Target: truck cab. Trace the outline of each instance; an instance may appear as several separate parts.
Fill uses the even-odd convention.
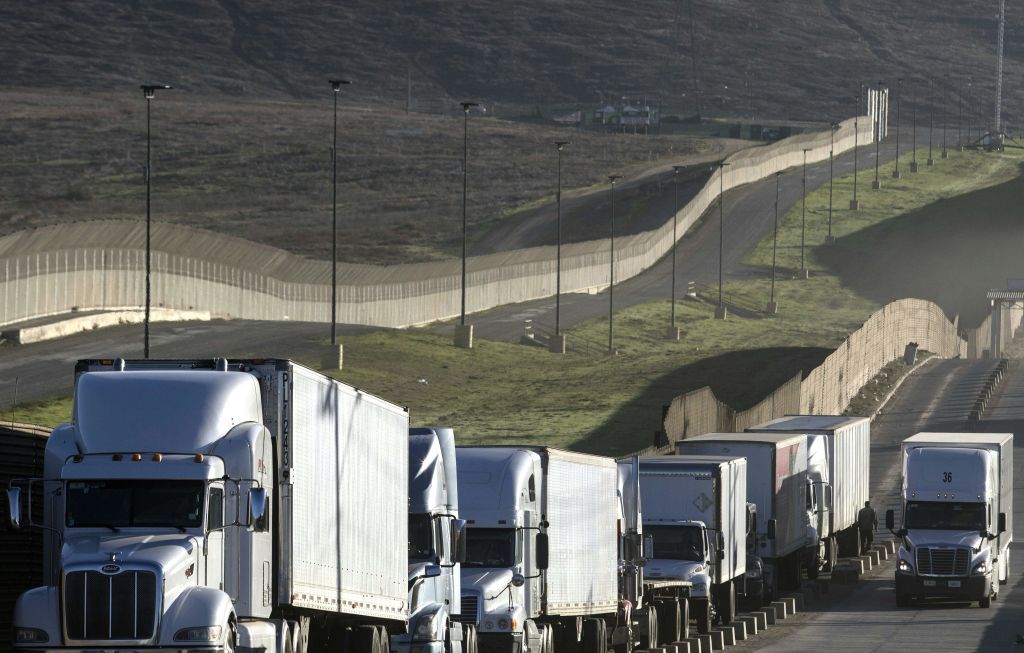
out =
[[[826,436],[821,434],[807,434],[807,476],[806,499],[807,527],[804,564],[809,578],[814,579],[822,569],[831,570],[838,557],[837,548],[833,542],[832,521],[832,510],[833,496],[829,472],[828,443]]]
[[[652,558],[645,568],[646,577],[653,579],[669,579],[686,580],[693,583],[691,600],[709,600],[709,568],[716,563],[719,548],[715,546],[712,536],[704,522],[692,520],[667,521],[647,521],[644,525],[644,534],[653,537]]]

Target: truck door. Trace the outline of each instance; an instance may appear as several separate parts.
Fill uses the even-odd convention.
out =
[[[211,484],[209,489],[207,525],[207,535],[204,546],[203,567],[203,586],[225,590],[224,565],[224,546],[225,534],[223,528],[224,524],[225,492],[223,484]]]

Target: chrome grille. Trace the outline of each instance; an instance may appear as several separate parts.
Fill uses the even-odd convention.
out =
[[[130,570],[110,575],[94,571],[74,571],[66,573],[64,580],[64,619],[67,638],[76,641],[147,641],[154,637],[157,618],[157,585],[155,573],[146,571]]]
[[[919,547],[916,553],[918,572],[923,575],[948,576],[966,576],[968,571],[969,554],[965,548],[941,548]]]
[[[458,622],[471,624],[476,624],[478,620],[479,594],[465,594],[461,596],[461,614],[456,617]]]

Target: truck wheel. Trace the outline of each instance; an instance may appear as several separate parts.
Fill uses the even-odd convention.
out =
[[[647,605],[637,616],[637,620],[641,625],[638,639],[639,643],[639,648],[648,649],[657,648],[659,641],[659,625],[657,612],[654,605]]]
[[[554,653],[555,649],[555,641],[554,630],[552,626],[548,624],[544,624],[542,627],[544,630],[543,645],[546,653]]]
[[[829,572],[833,571],[838,560],[839,546],[839,535],[828,539],[826,543],[826,558],[825,571]]]
[[[671,599],[657,603],[656,607],[658,615],[659,635],[659,640],[666,643],[670,643],[680,641],[680,634],[681,615],[678,601]]]
[[[979,607],[984,608],[982,609],[987,609],[991,607],[991,602],[992,598],[991,596],[987,596],[982,598],[979,602]]]
[[[735,583],[728,581],[718,588],[716,600],[716,610],[720,624],[727,626],[731,625],[735,618],[737,604]]]
[[[703,635],[710,633],[711,627],[711,608],[709,600],[703,599],[694,600],[693,612],[697,627],[698,634]]]
[[[681,629],[679,642],[690,638],[690,620],[689,601],[685,596],[677,600],[680,607],[680,621]]]
[[[475,625],[469,624],[463,624],[463,653],[478,653],[478,644],[477,633]]]
[[[364,626],[357,627],[353,635],[354,653],[380,653],[381,649],[380,640],[380,630],[375,626]]]
[[[808,579],[814,580],[818,577],[819,573],[818,561],[816,553],[813,553],[807,557],[805,564]],[[799,588],[799,579],[797,585]],[[825,554],[827,557],[827,549]]]
[[[1010,558],[1009,560],[1010,553],[1008,548],[1000,561],[1000,567],[1003,573],[1003,574],[999,579],[999,585],[1007,585],[1010,571]]]
[[[588,618],[583,620],[582,643],[582,653],[605,653],[605,642],[602,637],[602,624],[601,620],[594,618]]]

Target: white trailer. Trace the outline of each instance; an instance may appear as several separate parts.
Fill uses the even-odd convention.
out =
[[[553,651],[556,638],[566,646],[583,644],[585,652],[603,651],[607,636],[607,619],[615,619],[618,608],[617,468],[614,459],[541,447],[495,446],[456,448],[461,515],[467,522],[466,557],[462,565],[462,616],[475,619],[480,651]],[[583,628],[577,630],[578,617]]]
[[[810,574],[816,569],[830,570],[838,555],[851,556],[859,554],[858,513],[870,496],[870,418],[823,415],[799,415],[780,418],[748,428],[746,432],[780,432],[808,435],[808,481],[815,527],[820,544],[816,552],[817,561],[814,567],[807,567]]]
[[[710,632],[712,619],[716,617],[724,625],[730,625],[736,616],[737,592],[743,593],[746,568],[747,460],[741,457],[685,455],[641,458],[640,463],[640,490],[644,508],[643,519],[644,533],[653,536],[653,557],[645,569],[646,577],[653,579],[689,580],[694,584],[689,606],[701,635]]]
[[[42,527],[58,534],[64,545],[49,551],[48,585],[23,593],[13,615],[21,646],[60,649],[259,650],[278,653],[326,650],[342,641],[360,653],[386,653],[389,634],[403,631],[407,626],[408,417],[407,410],[286,360],[90,360],[78,362],[73,421],[55,428],[47,446],[43,485],[47,508]],[[13,522],[20,524],[20,487],[9,491]]]
[[[1007,584],[1010,571],[1010,548],[1013,538],[1013,433],[921,433],[904,440],[902,445],[903,463],[903,525],[896,535],[903,540],[898,552],[895,586],[897,605],[906,606],[913,600],[934,597],[973,600],[987,609],[998,593],[999,586]],[[885,519],[887,529],[894,530],[895,510],[888,510]]]
[[[806,436],[783,433],[715,433],[690,438],[677,443],[677,453],[681,455],[703,455],[741,457],[747,458],[747,501],[754,503],[757,509],[757,523],[753,553],[764,562],[764,598],[769,601],[781,589],[797,589],[801,578],[802,554],[807,541],[806,486],[807,467]]]

